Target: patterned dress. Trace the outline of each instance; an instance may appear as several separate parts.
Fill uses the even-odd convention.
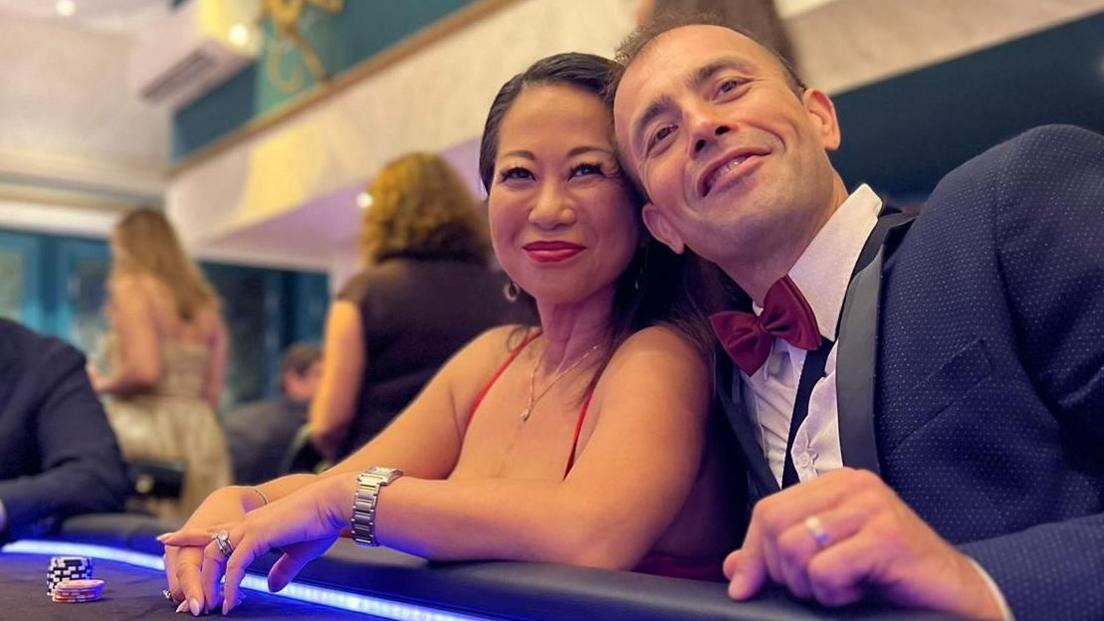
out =
[[[104,402],[125,460],[149,460],[182,464],[185,472],[180,498],[176,499],[144,499],[138,502],[141,508],[168,520],[182,520],[189,516],[210,492],[231,483],[231,466],[224,435],[215,413],[204,396],[204,384],[211,355],[210,349],[202,344],[166,340],[161,343],[163,363],[161,376],[152,390],[138,394],[112,397]],[[117,339],[108,337],[107,348],[109,359],[115,364],[119,363]]]

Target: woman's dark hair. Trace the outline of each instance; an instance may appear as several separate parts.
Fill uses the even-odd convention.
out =
[[[676,254],[642,231],[642,241],[629,265],[617,280],[605,356],[595,372],[587,392],[592,389],[618,346],[634,332],[650,325],[665,324],[678,329],[694,342],[704,354],[710,350],[713,335],[708,325],[707,312],[728,305],[718,270],[691,253]],[[486,191],[490,195],[499,143],[499,132],[502,121],[520,94],[530,86],[561,85],[575,88],[605,102],[604,95],[618,67],[613,61],[596,55],[580,53],[563,53],[541,59],[505,83],[496,96],[489,111],[480,147],[479,172]],[[624,186],[635,206],[639,208],[644,200],[629,179],[622,175]],[[533,307],[533,299],[523,290],[516,301]],[[610,139],[614,144],[611,112]]]

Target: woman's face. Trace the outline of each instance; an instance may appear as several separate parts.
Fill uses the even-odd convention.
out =
[[[610,137],[611,115],[598,97],[568,85],[527,86],[520,94],[502,120],[494,172],[488,200],[492,243],[499,262],[512,279],[540,303],[573,304],[612,286],[630,262],[639,239],[637,208],[620,174]]]

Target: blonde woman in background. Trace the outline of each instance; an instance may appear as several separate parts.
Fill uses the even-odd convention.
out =
[[[325,333],[323,378],[310,410],[311,442],[323,457],[332,461],[345,457],[379,433],[411,401],[449,357],[471,339],[491,327],[516,318],[503,295],[505,277],[488,269],[490,250],[485,219],[463,180],[439,154],[411,153],[387,164],[367,189],[374,199],[364,216],[361,245],[366,267],[343,287],[328,314]]]
[[[228,353],[228,334],[219,312],[219,300],[193,261],[185,253],[171,225],[160,211],[139,208],[125,216],[114,229],[111,241],[113,267],[109,280],[108,314],[111,328],[106,347],[110,371],[102,376],[91,370],[93,386],[99,394],[111,396],[106,402],[108,417],[117,435],[125,459],[183,464],[184,476],[179,499],[148,500],[145,508],[168,520],[186,517],[212,491],[231,482],[230,463],[223,434],[215,415],[223,385]]]

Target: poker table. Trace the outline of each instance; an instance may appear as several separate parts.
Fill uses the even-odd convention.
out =
[[[943,621],[953,617],[931,613],[872,606],[830,610],[794,600],[778,589],[751,601],[736,604],[727,598],[723,584],[548,564],[511,562],[437,563],[385,549],[366,549],[341,539],[324,556],[307,566],[293,583],[280,594],[266,593],[263,574],[276,558],[274,553],[257,561],[246,578],[246,600],[230,614],[241,619],[388,619],[436,621],[497,619],[551,621],[570,619],[669,621],[709,619],[740,621],[799,621],[833,619]],[[160,593],[165,585],[160,566],[161,545],[153,538],[173,526],[144,516],[119,514],[84,516],[68,520],[54,538],[8,543],[0,553],[0,619],[182,619]],[[45,577],[51,555],[87,556],[93,558],[95,577],[107,581],[103,600],[78,604],[54,603],[45,594]]]

